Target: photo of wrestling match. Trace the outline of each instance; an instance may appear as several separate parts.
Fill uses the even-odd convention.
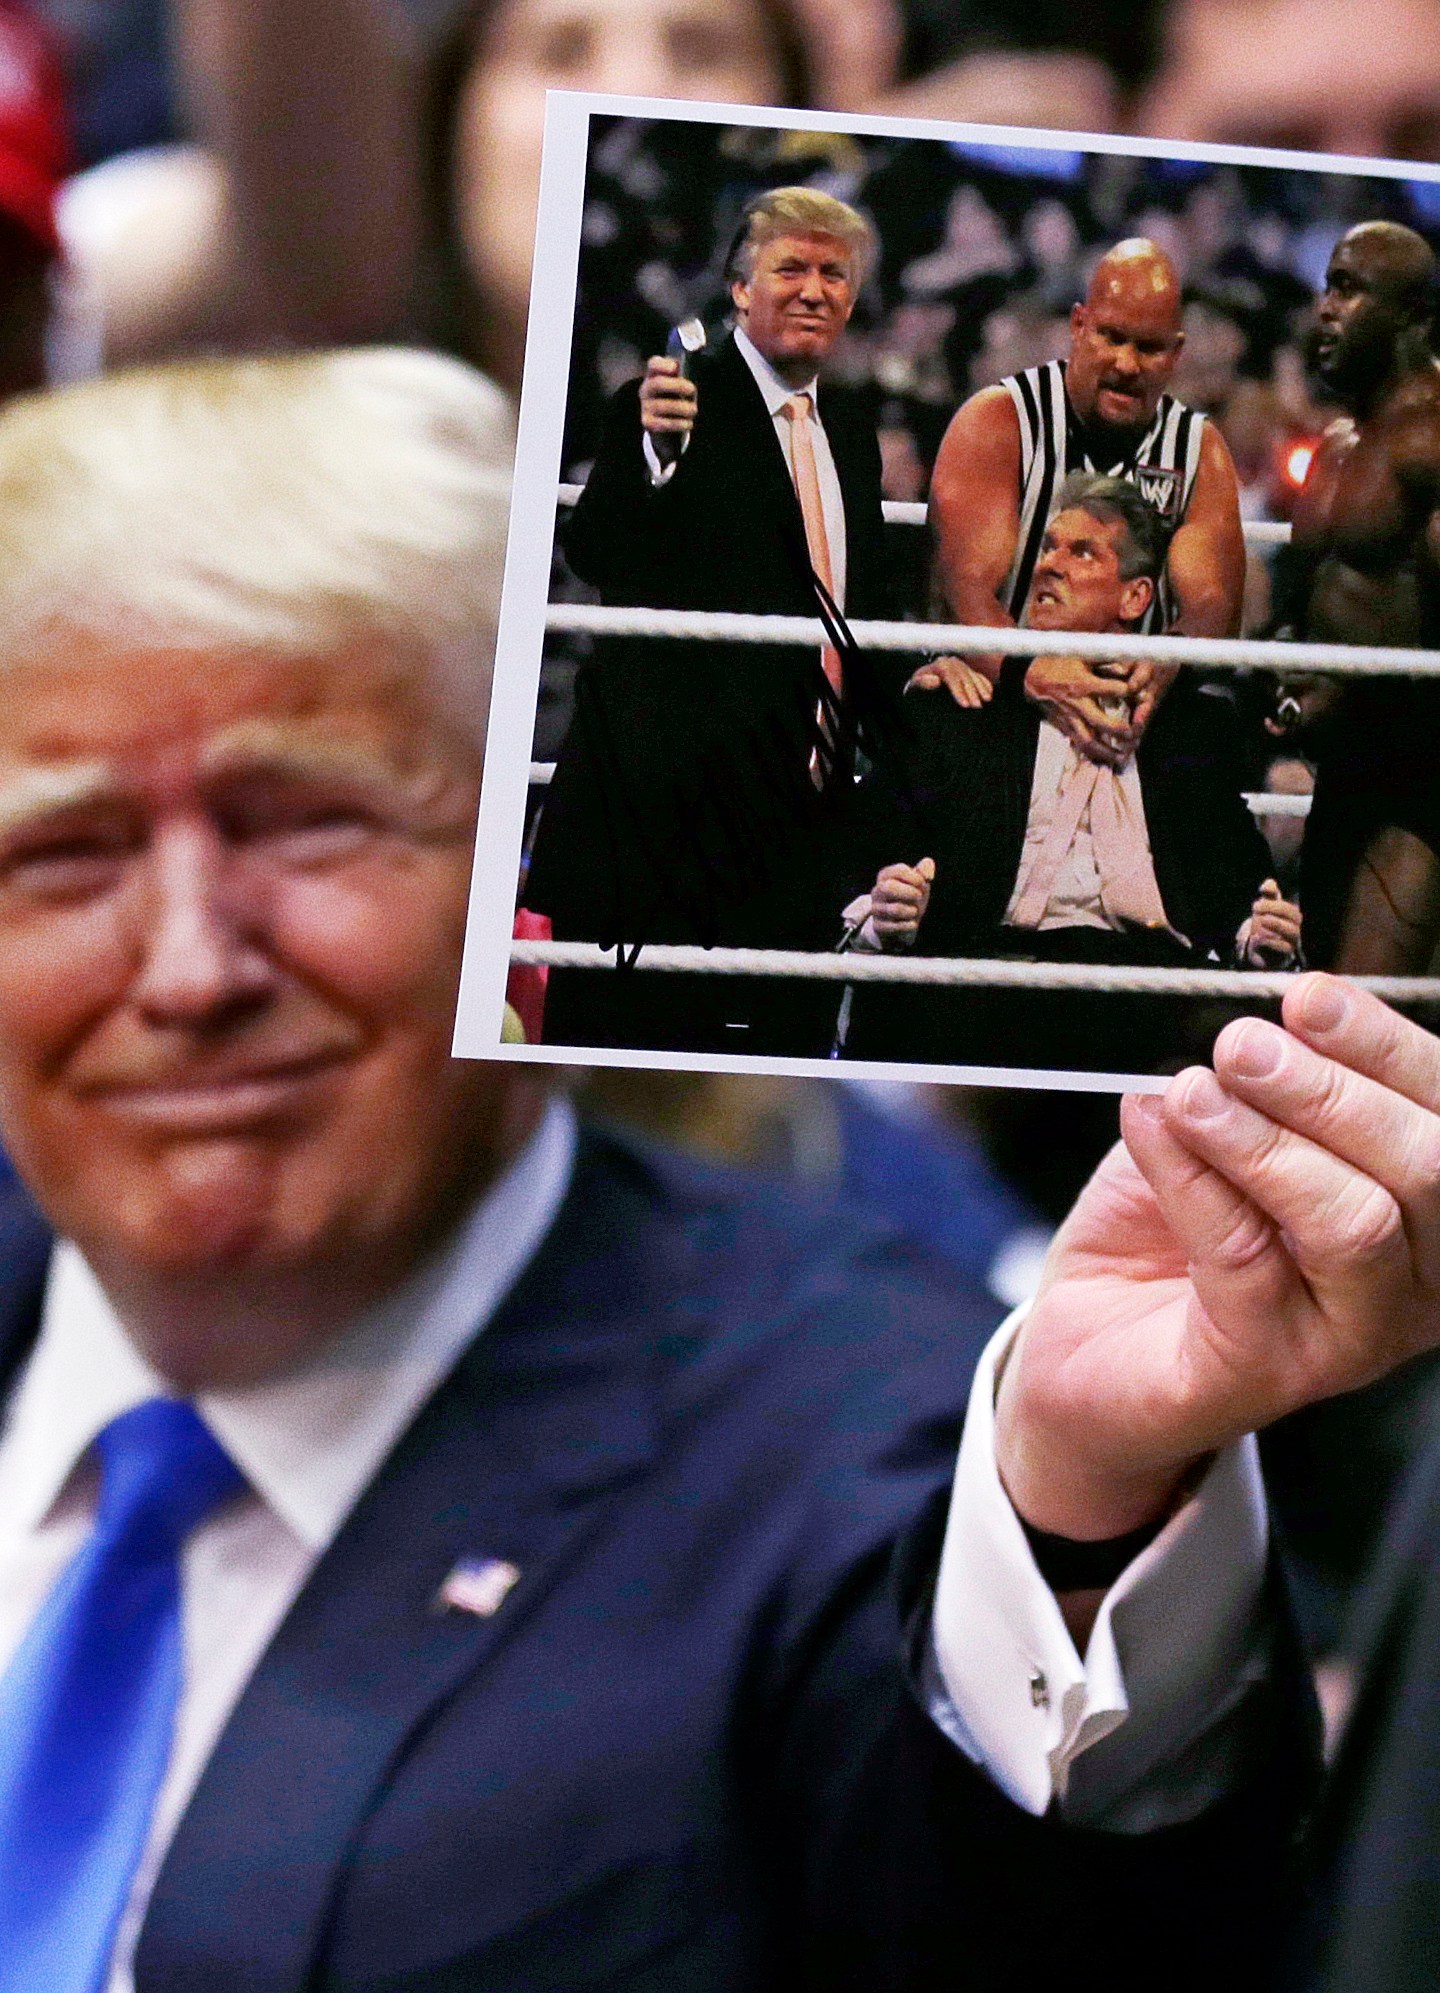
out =
[[[1440,374],[1434,354],[1440,170],[1269,153],[848,119],[553,98],[517,476],[457,1051],[546,1059],[922,1076],[1109,1088],[1178,1070],[1241,1012],[1275,1015],[1287,978],[1309,966],[1357,975],[1426,1024],[1440,1016]]]

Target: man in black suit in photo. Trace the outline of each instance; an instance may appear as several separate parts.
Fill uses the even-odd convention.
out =
[[[1109,964],[1284,966],[1298,951],[1299,911],[1281,898],[1266,846],[1242,798],[1234,712],[1223,691],[1182,672],[1128,762],[1115,769],[1088,759],[1021,691],[1025,664],[1016,662],[991,703],[973,711],[916,694],[905,699],[903,732],[860,806],[862,849],[887,860],[866,903],[851,903],[862,944],[917,945],[924,954],[1022,956],[1028,959]],[[1017,994],[871,986],[856,996],[849,1049],[857,1055],[981,1063],[1098,1064],[1109,1042],[1120,1070],[1137,1070],[1137,1023],[1124,999],[1106,997],[1100,1014],[1072,994],[1017,1001]],[[1042,542],[1025,619],[1036,630],[1125,633],[1140,628],[1164,566],[1167,536],[1162,518],[1126,480],[1081,472],[1066,482]],[[1072,1055],[1058,1056],[1077,1014],[1084,1020]],[[1152,997],[1139,1014],[1167,1024]],[[1126,687],[1116,680],[1117,714],[1124,718]]]
[[[814,616],[822,590],[850,616],[884,617],[890,606],[883,561],[879,453],[872,421],[853,395],[816,379],[845,329],[875,250],[870,224],[840,201],[805,188],[778,188],[751,205],[731,261],[735,327],[685,374],[676,358],[658,357],[613,399],[598,458],[565,540],[571,564],[610,604]],[[813,895],[797,882],[793,857],[821,831],[848,784],[852,720],[881,667],[794,647],[609,640],[580,677],[575,715],[545,807],[527,885],[526,904],[551,916],[557,938],[812,948],[834,939]],[[827,1052],[836,999],[827,987],[728,977],[664,978],[552,971],[547,1002],[547,1041],[756,1052]]]

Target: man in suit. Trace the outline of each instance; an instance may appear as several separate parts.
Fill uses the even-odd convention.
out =
[[[846,910],[877,925],[890,945],[916,945],[929,955],[994,954],[1105,964],[1284,966],[1298,952],[1299,911],[1280,897],[1265,843],[1243,800],[1233,709],[1223,694],[1182,673],[1131,757],[1117,768],[1094,762],[1011,683],[978,710],[912,692],[905,700],[905,727],[860,805],[860,837],[869,849],[889,855],[870,896]],[[1075,1034],[1066,1027],[1078,1008],[1073,994],[1051,999],[877,985],[856,994],[851,1050],[860,1055],[1139,1070],[1146,1022],[1170,1023],[1153,998],[1087,1008]],[[1131,634],[1143,625],[1163,571],[1168,536],[1160,516],[1127,480],[1079,472],[1062,487],[1038,551],[1025,620],[1035,630]],[[1124,683],[1091,666],[1122,716],[1129,708]]]
[[[867,618],[889,613],[874,421],[854,396],[817,380],[848,321],[874,251],[869,224],[842,203],[806,188],[778,188],[750,208],[732,259],[735,328],[685,376],[674,358],[660,356],[612,401],[600,451],[564,542],[572,565],[611,604],[815,616],[818,582],[840,609]],[[576,711],[546,802],[527,883],[526,904],[551,917],[556,937],[802,948],[829,945],[813,894],[794,882],[794,857],[824,830],[849,779],[856,715],[873,703],[874,662],[790,648],[650,641],[603,643],[577,685]],[[668,978],[662,990],[640,977],[567,971],[550,975],[545,1030],[549,1042],[826,1054],[836,1002],[828,987],[725,977]]]
[[[0,1978],[9,1993],[373,1993],[905,1987],[1126,1986],[1263,1984],[1284,1850],[1308,1779],[1304,1711],[1273,1615],[1251,1428],[1440,1338],[1426,1269],[1440,1233],[1435,1182],[1412,1169],[1440,1106],[1411,1027],[1327,978],[1297,985],[1283,1031],[1250,1023],[1159,1101],[1126,1106],[1126,1137],[1063,1234],[1035,1308],[973,1358],[990,1313],[974,1293],[862,1219],[583,1133],[532,1072],[449,1060],[506,508],[507,412],[487,384],[436,356],[374,353],[198,366],[98,381],[0,416],[0,1130],[39,1206],[7,1206],[0,1499]]]

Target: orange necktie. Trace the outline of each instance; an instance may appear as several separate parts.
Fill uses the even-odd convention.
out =
[[[832,569],[811,428],[812,398],[807,392],[791,396],[782,410],[790,423],[790,472],[800,502],[810,562],[828,592],[833,595]],[[827,680],[838,699],[842,690],[842,669],[839,651],[828,645],[822,649],[822,662]]]

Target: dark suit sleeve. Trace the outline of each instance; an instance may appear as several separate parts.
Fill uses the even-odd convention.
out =
[[[844,496],[847,538],[847,612],[854,617],[873,620],[891,619],[897,612],[897,596],[882,508],[882,464],[873,413],[861,397],[830,390],[822,412]],[[886,653],[872,654],[878,667],[887,663]]]
[[[885,742],[882,757],[865,781],[851,795],[833,835],[824,841],[827,869],[824,889],[839,911],[857,895],[870,890],[881,867],[895,863],[915,864],[926,853],[918,848],[926,836],[915,807],[915,785],[910,775],[909,740],[891,735]]]
[[[1158,883],[1166,910],[1202,953],[1211,950],[1224,961],[1233,955],[1237,930],[1249,915],[1260,884],[1273,868],[1268,847],[1244,799],[1237,714],[1228,695],[1181,678],[1161,707],[1140,750],[1140,765]]]
[[[1307,1912],[1287,1988],[1322,1993],[1430,1993],[1440,1981],[1440,1646],[1440,1451],[1432,1445],[1417,1471],[1377,1560],[1368,1599],[1360,1617],[1358,1645],[1365,1659],[1362,1679],[1317,1825]]]
[[[1289,1853],[1315,1770],[1313,1706],[1295,1641],[1282,1637],[1280,1664],[1244,1708],[1253,1745],[1250,1784],[1190,1823],[1139,1836],[1078,1828],[1016,1808],[929,1720],[920,1684],[957,1437],[956,1370],[969,1367],[963,1294],[945,1317],[934,1288],[868,1294],[857,1271],[831,1308],[830,1353],[846,1384],[836,1430],[869,1439],[859,1473],[821,1451],[810,1463],[816,1487],[815,1532],[795,1549],[791,1596],[776,1607],[778,1670],[763,1686],[769,1721],[757,1727],[752,1774],[763,1796],[757,1810],[799,1913],[777,1983],[832,1993],[909,1993],[952,1987],[971,1993],[1041,1993],[1050,1987],[1109,1993],[1269,1992],[1288,1895]],[[897,1333],[908,1340],[903,1426],[850,1325],[867,1322],[870,1347]]]
[[[618,389],[608,405],[601,443],[593,468],[563,536],[565,553],[575,572],[611,600],[643,602],[653,599],[654,534],[664,526],[663,503],[672,499],[668,489],[652,487],[644,457],[637,381]]]
[[[1308,1686],[1292,1639],[1274,1681],[1256,1691],[1248,1713],[1255,1769],[1248,1785],[1192,1822],[1136,1836],[1068,1826],[1054,1813],[1038,1819],[1011,1803],[934,1725],[924,1711],[917,1679],[946,1505],[942,1499],[899,1551],[887,1600],[906,1628],[906,1678],[875,1685],[868,1730],[850,1766],[851,1786],[813,1809],[804,1985],[832,1993],[912,1993],[962,1985],[968,1993],[1023,1993],[1060,1986],[1072,1993],[1244,1993],[1272,1993],[1294,1905],[1297,1834],[1318,1775],[1318,1759]],[[824,1684],[820,1693],[853,1696],[853,1684]]]

